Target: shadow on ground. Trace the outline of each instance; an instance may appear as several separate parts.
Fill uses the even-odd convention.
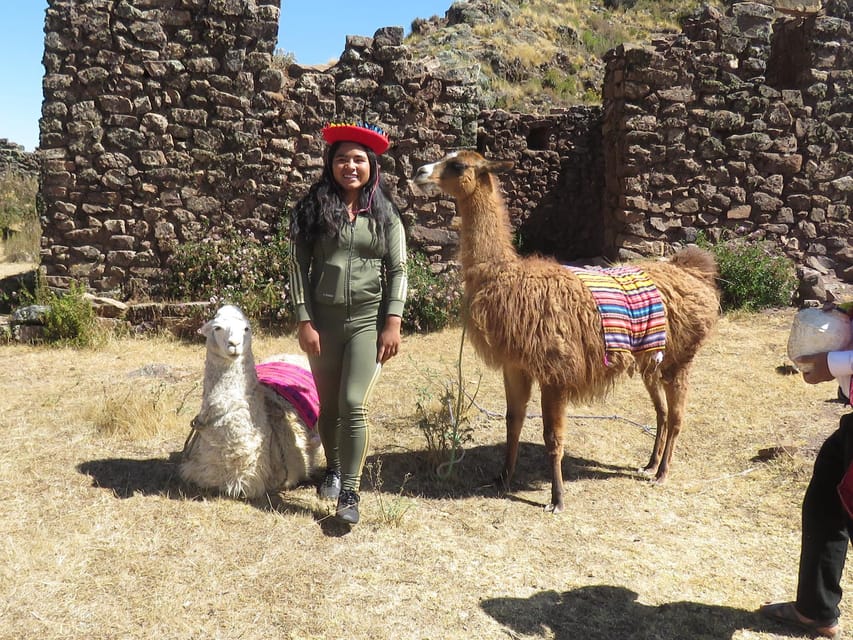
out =
[[[719,640],[732,638],[736,631],[746,629],[757,631],[779,630],[777,625],[760,617],[758,613],[736,608],[690,602],[677,602],[654,606],[637,602],[637,594],[627,588],[607,585],[592,585],[561,593],[544,591],[527,598],[495,598],[482,601],[481,606],[486,613],[500,623],[517,634],[552,637],[556,640],[611,640],[616,637],[622,640]]]
[[[463,458],[449,478],[438,478],[435,464],[424,450],[401,452],[381,449],[368,457],[364,481],[376,487],[374,476],[378,467],[383,492],[408,494],[428,498],[444,498],[498,495],[502,492],[495,481],[504,466],[504,444],[471,447],[465,449]],[[511,491],[543,491],[543,501],[550,500],[550,470],[544,445],[522,441],[519,447],[519,454]],[[566,483],[582,480],[605,480],[628,477],[639,477],[635,467],[609,464],[565,454],[562,465],[563,478]]]
[[[363,477],[362,491],[379,491],[383,493],[438,499],[476,496],[502,498],[506,493],[494,482],[503,465],[504,445],[487,445],[467,449],[462,460],[448,478],[439,478],[425,451],[379,451],[368,457]],[[216,492],[203,490],[185,483],[179,476],[180,453],[176,452],[164,458],[133,459],[129,458],[110,458],[83,462],[76,467],[79,472],[91,477],[93,486],[111,491],[117,499],[125,499],[137,496],[155,495],[177,500],[198,500],[218,496]],[[550,500],[550,481],[544,445],[521,442],[518,462],[511,491],[542,491],[542,504],[531,504],[540,508]],[[605,464],[581,458],[566,456],[563,461],[564,482],[588,479],[605,480],[620,477],[637,477],[635,470],[628,467]],[[319,519],[328,514],[308,507],[295,491],[285,491],[248,502],[259,509],[293,513],[311,513]]]
[[[125,499],[137,496],[159,496],[177,500],[200,500],[221,497],[218,492],[204,490],[187,484],[180,478],[178,470],[180,459],[180,453],[174,452],[167,458],[132,459],[126,458],[110,458],[85,462],[78,465],[77,469],[80,473],[91,476],[93,487],[110,490],[116,498]],[[318,519],[328,515],[311,507],[288,491],[264,496],[257,499],[244,501],[259,509],[284,513],[296,513],[307,514]]]

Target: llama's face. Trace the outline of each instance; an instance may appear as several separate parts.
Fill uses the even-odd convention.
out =
[[[251,334],[250,325],[238,308],[227,305],[219,310],[213,319],[207,322],[199,329],[199,333],[207,338],[208,348],[223,357],[233,359],[240,357],[243,353],[251,348]]]
[[[456,198],[468,196],[477,189],[481,179],[486,179],[486,184],[490,184],[490,178],[488,174],[499,173],[505,171],[513,166],[512,162],[489,161],[478,153],[469,151],[457,151],[449,154],[437,162],[422,166],[416,173],[414,177],[414,183],[428,195],[434,194],[438,190]]]

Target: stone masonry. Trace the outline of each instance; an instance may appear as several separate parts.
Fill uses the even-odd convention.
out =
[[[0,138],[0,175],[7,173],[31,176],[37,176],[39,172],[39,166],[38,159],[35,153],[31,152],[27,152],[23,146],[10,141],[4,138]]]
[[[326,120],[363,118],[386,128],[395,144],[381,159],[382,173],[406,222],[412,247],[426,252],[438,271],[452,260],[456,242],[453,202],[425,198],[410,183],[414,169],[456,147],[474,147],[494,157],[514,159],[516,168],[502,180],[522,251],[541,251],[565,259],[663,254],[703,233],[714,239],[729,233],[768,238],[797,260],[853,281],[853,252],[848,244],[851,200],[851,17],[846,6],[835,15],[780,16],[760,3],[735,4],[727,17],[708,10],[680,35],[643,47],[623,46],[609,54],[603,108],[576,107],[543,116],[479,110],[475,70],[449,70],[433,59],[414,59],[398,26],[378,30],[373,37],[349,36],[339,62],[330,68],[274,67],[273,53],[279,21],[288,19],[274,0],[49,0],[45,23],[44,94],[40,146],[43,212],[42,262],[52,285],[65,287],[71,278],[84,281],[94,291],[129,298],[155,297],[176,244],[216,237],[231,228],[264,240],[321,171],[323,146],[319,132]]]
[[[853,282],[853,248],[850,243],[853,194],[853,46],[849,8],[845,17],[814,14],[778,18],[772,7],[756,3],[735,4],[727,17],[710,8],[686,26],[684,34],[641,47],[622,46],[609,55],[605,85],[604,143],[606,148],[605,251],[620,257],[664,254],[674,245],[694,241],[700,232],[714,240],[737,236],[770,240],[798,263]]]

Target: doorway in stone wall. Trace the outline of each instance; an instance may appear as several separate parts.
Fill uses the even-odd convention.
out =
[[[603,254],[605,230],[603,211],[604,163],[600,140],[600,125],[594,125],[588,130],[569,139],[563,134],[555,144],[555,135],[546,124],[539,127],[532,127],[527,137],[527,149],[533,151],[556,151],[560,156],[559,177],[556,183],[526,215],[517,232],[519,251],[524,254],[536,253],[551,256],[562,262],[571,262],[581,259],[598,257]]]
[[[774,22],[770,54],[767,62],[766,77],[768,85],[778,90],[789,89],[797,89],[803,86],[804,81],[803,73],[809,70],[811,65],[810,36],[814,22],[814,17],[781,18]]]

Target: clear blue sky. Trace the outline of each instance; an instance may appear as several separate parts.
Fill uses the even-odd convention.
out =
[[[379,27],[401,26],[408,35],[413,19],[444,15],[454,0],[421,0],[414,2],[403,0],[358,0],[351,2],[336,0],[283,0],[277,48],[294,54],[299,63],[314,64],[327,62],[343,53],[346,35],[372,36]],[[0,41],[0,137],[22,145],[30,152],[38,145],[38,124],[42,100],[41,83],[44,72],[42,64],[44,15],[48,0],[0,0],[0,14],[3,18],[3,36]]]

